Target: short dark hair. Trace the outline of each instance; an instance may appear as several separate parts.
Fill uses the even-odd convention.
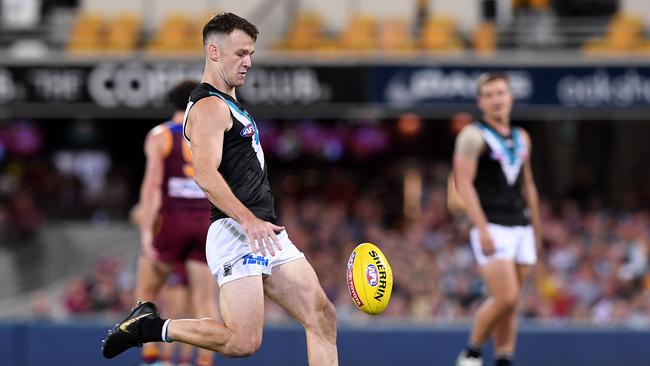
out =
[[[235,29],[239,29],[243,31],[251,37],[255,42],[259,33],[258,28],[253,24],[247,20],[232,13],[227,12],[223,12],[216,15],[207,22],[203,28],[203,44],[205,45],[209,37],[214,34],[231,34]]]
[[[505,73],[498,71],[489,71],[491,72],[486,72],[480,75],[477,81],[477,95],[480,96],[482,87],[490,82],[498,80],[502,80],[506,82],[506,84],[510,85],[509,78]]]
[[[176,84],[168,93],[168,98],[169,102],[173,105],[176,111],[183,111],[185,110],[189,100],[191,92],[196,89],[199,84],[198,82],[191,80],[185,80]]]

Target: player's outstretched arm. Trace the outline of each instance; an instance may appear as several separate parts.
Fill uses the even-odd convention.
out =
[[[229,109],[224,102],[216,98],[206,98],[199,101],[190,111],[186,128],[186,133],[191,142],[191,148],[196,182],[204,191],[210,201],[227,215],[240,223],[248,235],[252,252],[265,254],[267,249],[271,255],[275,255],[275,248],[282,250],[282,248],[274,232],[284,231],[284,227],[275,225],[257,218],[234,194],[221,174],[217,170],[221,163],[225,132],[233,125]]]
[[[162,184],[164,172],[164,156],[166,152],[172,146],[167,146],[169,143],[165,134],[169,133],[164,126],[160,125],[153,129],[147,134],[144,145],[144,150],[146,158],[146,163],[144,176],[140,191],[140,219],[138,223],[141,239],[142,253],[148,257],[153,258],[154,254],[153,249],[153,237],[154,225],[161,206],[162,194]]]
[[[470,125],[465,127],[460,133],[457,138],[454,151],[453,162],[453,176],[458,194],[465,205],[467,215],[478,230],[482,249],[485,255],[491,255],[495,250],[493,242],[487,230],[487,220],[484,212],[482,208],[475,188],[473,183],[476,175],[478,163],[478,157],[483,147],[483,140],[480,132],[475,127]]]
[[[535,236],[535,244],[539,252],[541,249],[542,240],[541,229],[541,220],[539,210],[539,198],[537,189],[534,180],[530,158],[532,151],[532,144],[528,133],[520,128],[520,132],[527,143],[529,151],[528,157],[526,159],[523,166],[522,185],[522,193],[527,203],[530,213],[530,217]]]
[[[460,215],[464,213],[466,209],[465,205],[459,195],[454,177],[453,172],[447,177],[447,208],[450,213],[455,216]]]

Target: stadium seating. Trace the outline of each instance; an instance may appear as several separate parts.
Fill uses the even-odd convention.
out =
[[[421,50],[428,54],[462,55],[466,49],[473,51],[480,56],[491,56],[501,49],[547,47],[565,48],[581,51],[585,55],[607,56],[650,55],[650,38],[646,37],[642,15],[627,10],[614,15],[607,24],[607,17],[583,19],[557,18],[549,0],[512,0],[513,18],[511,23],[501,23],[488,19],[480,19],[468,24],[456,16],[436,11],[427,1],[420,1],[410,16],[374,13],[360,9],[341,23],[329,21],[326,14],[299,8],[287,18],[289,26],[265,40],[273,49],[279,51],[314,52],[321,56],[332,55],[339,57],[345,54],[382,54],[390,56],[412,55]],[[161,11],[154,22],[142,25],[144,15],[130,7],[111,14],[106,14],[84,7],[80,12],[70,30],[66,50],[72,54],[137,52],[141,50],[155,54],[196,55],[201,51],[198,46],[202,27],[208,17],[198,17],[196,13],[181,13],[169,9]],[[529,18],[543,13],[546,17],[531,25]],[[545,28],[549,35],[541,41],[538,28]]]
[[[378,47],[380,50],[390,54],[398,54],[409,53],[415,50],[416,45],[411,34],[411,25],[408,21],[401,19],[396,19],[394,20],[387,20],[381,23],[378,30]]]
[[[496,25],[492,22],[483,22],[477,26],[474,30],[472,34],[472,42],[473,48],[477,54],[484,56],[492,55],[496,52],[497,46],[497,32]]]
[[[276,49],[297,50],[315,50],[321,48],[325,42],[323,35],[323,27],[322,20],[318,14],[309,12],[299,12],[294,18],[290,25],[285,39],[276,44]]]
[[[603,37],[596,37],[587,41],[583,47],[584,53],[588,55],[626,56],[633,52],[645,47],[642,36],[643,26],[642,20],[631,14],[619,14],[612,18]]]
[[[140,20],[136,14],[128,13],[124,13],[114,19],[106,24],[105,45],[105,49],[110,52],[130,52],[135,50],[138,46],[139,36],[141,25]]]
[[[67,47],[68,51],[72,53],[86,53],[96,51],[103,48],[103,42],[104,20],[99,15],[91,13],[81,13],[78,17],[71,31],[69,41]]]
[[[147,46],[148,53],[172,53],[176,54],[181,53],[195,54],[200,52],[201,38],[198,22],[189,15],[176,13],[169,15],[158,28]]]
[[[550,0],[512,0],[512,6],[515,8],[520,8],[526,6],[527,6],[535,10],[548,10],[550,7]]]
[[[350,52],[357,52],[370,51],[376,48],[377,42],[377,38],[375,33],[376,21],[372,16],[366,15],[355,15],[349,21],[342,32],[339,40],[341,48]]]
[[[78,18],[71,31],[67,47],[68,53],[77,54],[104,52],[132,52],[138,49],[141,24],[138,15],[133,13],[123,13],[112,18],[106,18],[94,13],[82,13]]]
[[[455,21],[451,18],[445,17],[438,17],[430,19],[426,22],[422,30],[421,37],[421,44],[422,48],[433,53],[442,54],[460,54],[464,48],[463,43],[457,32]]]

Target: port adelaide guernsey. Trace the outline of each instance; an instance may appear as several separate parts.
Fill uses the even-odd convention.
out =
[[[241,104],[229,95],[224,93],[207,83],[201,83],[192,93],[185,114],[185,125],[190,110],[199,100],[209,97],[217,97],[224,101],[229,107],[233,124],[231,128],[224,133],[222,157],[218,170],[225,180],[237,198],[260,219],[271,222],[276,222],[276,214],[274,208],[274,202],[267,176],[267,169],[256,123],[251,116]],[[211,217],[212,222],[229,216],[213,205]],[[185,133],[185,138],[191,143]]]

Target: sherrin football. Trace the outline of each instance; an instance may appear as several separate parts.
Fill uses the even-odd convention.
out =
[[[386,309],[391,295],[393,282],[392,270],[387,260],[381,250],[373,244],[369,243],[362,243],[357,246],[350,255],[347,266],[347,284],[353,301],[358,308],[368,314],[373,315],[380,314]]]

